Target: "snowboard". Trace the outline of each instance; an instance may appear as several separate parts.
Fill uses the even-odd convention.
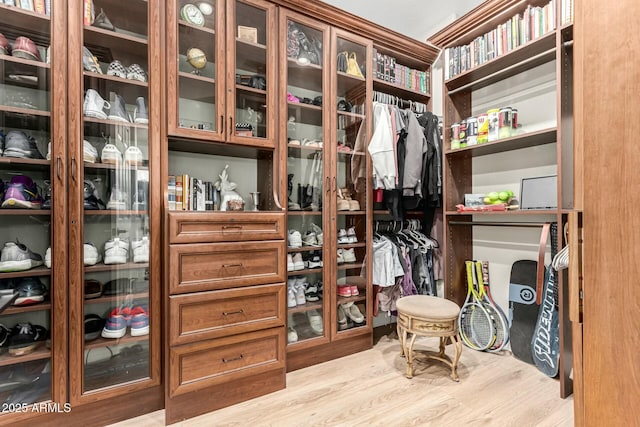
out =
[[[532,355],[531,344],[539,312],[539,307],[536,303],[536,294],[537,262],[529,260],[519,260],[514,262],[511,269],[509,290],[510,332],[510,339],[512,354],[518,359],[530,364],[535,364]]]

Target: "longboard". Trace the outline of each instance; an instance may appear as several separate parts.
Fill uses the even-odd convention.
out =
[[[511,270],[509,292],[511,326],[510,327],[510,340],[512,353],[517,358],[527,363],[534,364],[532,356],[531,345],[533,335],[537,320],[539,310],[539,306],[535,303],[536,297],[537,262],[528,260],[519,260],[513,263]]]

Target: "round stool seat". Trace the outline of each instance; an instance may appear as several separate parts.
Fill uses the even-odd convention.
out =
[[[396,303],[398,311],[414,317],[432,320],[450,320],[459,317],[460,307],[455,303],[446,299],[432,296],[422,295],[413,295],[399,298]]]

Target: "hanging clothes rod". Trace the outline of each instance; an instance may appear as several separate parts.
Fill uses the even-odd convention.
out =
[[[449,221],[448,223],[451,225],[484,226],[519,227],[527,227],[532,228],[541,227],[546,223],[530,222],[500,222],[478,221]]]

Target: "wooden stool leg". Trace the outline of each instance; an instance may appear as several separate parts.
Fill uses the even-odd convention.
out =
[[[400,356],[403,357],[405,356],[404,349],[403,330],[403,329],[398,322],[397,325],[397,333],[400,345]]]
[[[440,357],[444,357],[445,355],[445,346],[447,339],[447,337],[440,337],[440,341],[439,354]]]
[[[405,349],[405,353],[407,358],[407,366],[406,377],[410,379],[413,377],[413,346],[417,336],[414,332],[411,337],[410,342],[408,348]],[[406,331],[405,329],[405,333],[406,335]]]
[[[454,381],[460,381],[457,372],[457,368],[458,362],[460,358],[462,350],[462,343],[460,338],[458,334],[451,336],[452,343],[454,343],[455,347],[455,354],[452,365],[452,372],[451,376]]]

